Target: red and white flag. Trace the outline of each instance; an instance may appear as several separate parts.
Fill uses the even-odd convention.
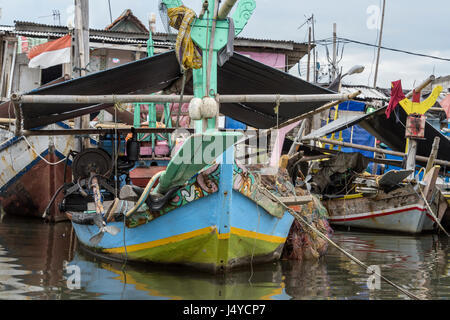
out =
[[[70,62],[71,44],[71,35],[67,35],[63,37],[34,47],[33,47],[28,54],[29,62],[29,68],[39,68],[44,69],[52,66]]]

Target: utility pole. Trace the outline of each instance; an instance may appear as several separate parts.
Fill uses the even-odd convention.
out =
[[[374,83],[373,87],[376,88],[377,83],[378,71],[380,55],[381,46],[382,40],[383,28],[384,24],[385,8],[386,0],[383,0],[382,16],[380,30],[378,47],[378,51],[376,65],[374,79]]]
[[[110,0],[108,0],[109,11],[111,24],[112,24],[113,20],[112,21],[112,16],[111,5]]]
[[[73,67],[74,65],[73,77],[84,77],[87,73],[86,68],[89,63],[89,0],[75,0],[75,25],[73,46],[74,44],[73,53]],[[85,129],[89,128],[90,115],[85,115],[75,119],[75,129]],[[82,147],[87,148],[89,147],[89,138],[83,138],[76,141],[75,147],[77,151],[81,151]]]
[[[315,33],[315,24],[314,15],[313,13],[311,18],[312,20],[312,40],[314,45],[313,54],[313,64],[314,68],[313,69],[313,77],[314,83],[317,83],[317,71],[316,73],[317,65],[317,54],[316,50]]]
[[[308,50],[307,67],[307,80],[309,83],[310,79],[310,71],[311,53],[311,27],[309,27],[308,45]]]
[[[337,61],[337,24],[335,23],[333,23],[333,51],[332,70],[332,77],[331,81],[333,81],[336,79],[336,75],[337,67],[336,65]]]

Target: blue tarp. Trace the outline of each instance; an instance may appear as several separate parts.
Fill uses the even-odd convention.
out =
[[[225,117],[225,127],[226,129],[241,130],[246,130],[247,128],[247,126],[243,123],[234,119],[229,117]]]
[[[339,106],[338,106],[340,111],[348,111],[365,112],[365,103],[349,100],[349,101],[339,104]],[[331,109],[334,110],[334,109],[335,108]]]
[[[371,135],[364,129],[357,125],[353,125],[355,126],[346,129],[342,131],[342,136],[343,142],[353,143],[355,144],[368,146],[373,147],[375,146],[375,137]],[[341,152],[358,152],[362,154],[368,158],[373,158],[374,155],[373,152],[365,151],[353,148],[341,147]],[[334,139],[339,139],[339,133],[335,133]],[[334,149],[338,151],[338,146],[335,146]],[[331,138],[331,135],[326,138]]]
[[[375,147],[375,137],[370,134],[364,129],[357,125],[353,126],[342,131],[342,136],[343,142],[345,142],[368,146]],[[365,110],[365,103],[354,101],[346,101],[348,102],[342,103],[338,106],[338,111],[346,111],[359,112],[363,113]],[[343,152],[358,152],[362,154],[368,158],[373,158],[374,155],[373,152],[359,150],[357,149],[342,147],[341,150]],[[335,108],[330,109],[330,117],[334,117]],[[335,132],[334,140],[339,138],[339,132]],[[333,149],[338,150],[337,145]],[[331,135],[327,137],[331,139]]]

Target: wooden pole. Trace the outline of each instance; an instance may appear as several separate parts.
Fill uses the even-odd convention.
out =
[[[378,71],[380,56],[381,47],[383,30],[384,23],[385,9],[386,0],[383,0],[382,18],[381,22],[379,38],[378,47],[377,59],[376,64],[374,79],[374,83],[373,87],[376,88],[377,81]]]
[[[291,124],[309,117],[327,110],[348,100],[350,100],[356,98],[360,93],[361,95],[361,91],[357,91],[347,96],[347,99],[337,100],[339,101],[333,101],[322,106],[305,114],[299,116],[291,119],[283,123],[278,126],[278,129],[282,128]]]
[[[0,80],[0,98],[3,98],[4,84],[4,82],[6,70],[7,54],[9,41],[8,40],[4,40],[3,46],[2,65]],[[6,92],[5,95],[6,97]]]
[[[134,128],[130,126],[129,128],[125,128],[121,127],[117,129],[113,128],[103,128],[77,129],[59,129],[51,130],[53,129],[45,130],[24,130],[22,135],[29,136],[47,136],[52,135],[56,136],[77,135],[87,135],[110,134],[115,134],[116,130],[118,134],[127,134],[132,132],[141,133],[149,133],[153,134],[162,133],[171,133],[176,132],[177,128],[150,128],[146,127],[138,128]],[[186,132],[193,133],[195,130],[188,128],[183,128],[177,130],[181,132]]]
[[[414,90],[409,92],[406,96],[406,98],[411,98],[413,94],[414,91],[419,92],[423,90],[426,87],[432,82],[435,80],[435,76],[433,75],[432,75],[429,77],[420,84],[415,88],[414,89]]]
[[[348,100],[350,100],[361,94],[361,91],[357,91],[353,93],[348,95],[347,95],[346,99],[343,99],[338,101],[334,101],[326,104],[321,107],[299,116],[291,119],[283,123],[269,129],[259,131],[263,135],[267,135],[273,130],[277,130],[285,127],[291,124],[305,119],[303,131],[305,135],[306,134],[310,133],[311,122],[309,121],[313,115],[327,110],[332,107]],[[246,139],[244,142],[248,141],[250,139]]]
[[[75,54],[73,62],[76,67],[75,75],[81,77],[87,75],[86,68],[89,63],[89,0],[75,0],[75,28],[74,33],[75,45],[74,52]],[[89,128],[89,123],[90,119],[89,115],[85,115],[75,120],[75,128]],[[87,148],[89,147],[90,143],[88,138],[83,138],[80,142],[76,142],[76,150],[81,151],[82,147]]]
[[[310,80],[310,71],[311,53],[311,27],[309,27],[308,44],[308,49],[307,66],[307,82],[311,81]]]
[[[333,54],[332,73],[332,80],[333,82],[336,78],[337,66],[336,67],[337,59],[337,24],[335,23],[333,23]]]
[[[11,99],[20,103],[26,103],[31,104],[35,103],[44,104],[75,104],[124,103],[140,102],[142,103],[149,102],[172,103],[176,103],[180,101],[180,95],[20,95],[15,93],[11,95]],[[275,103],[278,101],[281,103],[323,102],[337,100],[346,100],[354,98],[359,92],[351,94],[319,94],[297,95],[279,95],[275,94],[259,95],[217,95],[217,100],[221,103]],[[184,96],[182,102],[187,103],[193,99],[193,96]]]
[[[17,47],[18,43],[16,42],[14,42],[13,56],[12,57],[11,70],[9,76],[8,91],[6,97],[9,98],[12,92],[13,81],[14,77],[15,66],[17,53]]]
[[[297,150],[297,146],[299,141],[300,141],[306,126],[306,120],[303,120],[298,131],[293,143],[292,144],[288,153],[288,156],[292,156]]]
[[[312,40],[314,45],[313,54],[313,82],[316,83],[317,83],[317,61],[315,36],[315,27],[314,16],[313,14],[311,18],[312,20]]]
[[[234,5],[236,4],[237,0],[226,0],[224,4],[220,7],[220,9],[218,13],[217,19],[220,20],[226,19],[228,15],[231,11]]]
[[[211,78],[211,72],[213,56],[214,43],[216,27],[217,19],[217,13],[219,4],[219,0],[213,0],[214,2],[214,11],[212,15],[213,19],[213,22],[211,32],[211,37],[209,42],[208,63],[206,71],[206,82],[207,80],[206,87],[206,93],[204,93],[208,96],[210,95],[209,90],[210,92]]]
[[[424,175],[425,175],[433,168],[435,159],[437,158],[438,151],[439,149],[440,137],[435,137],[433,143],[432,148],[429,159],[427,163],[426,169]]]
[[[370,159],[370,161],[375,163],[389,165],[399,167],[401,167],[402,163],[402,161],[398,160],[391,160],[387,159],[373,158],[375,159]],[[337,150],[331,149],[322,148],[315,146],[307,146],[310,148],[317,151],[326,154],[330,154],[326,157],[330,157],[333,155],[341,153],[342,152]],[[314,160],[318,160],[316,159],[311,159]]]
[[[21,136],[22,134],[22,123],[21,125],[22,120],[21,111],[19,105],[20,104],[16,101],[13,101],[14,110],[15,116],[15,135],[17,136]]]
[[[0,118],[0,124],[13,124],[15,122],[15,118]]]
[[[417,148],[417,140],[415,139],[409,139],[408,148],[408,153],[406,154],[407,158],[406,163],[406,170],[411,170],[413,171],[409,177],[411,179],[413,179],[415,175],[416,160]]]
[[[343,142],[324,138],[312,138],[308,139],[304,139],[301,141],[316,141],[321,142],[326,144],[330,144],[339,145],[345,147],[353,148],[366,151],[374,152],[391,155],[401,157],[405,157],[406,155],[405,153],[388,150],[372,147],[350,143]],[[434,163],[444,166],[450,166],[450,162],[444,160],[436,159]],[[426,162],[430,159],[428,157],[420,156],[416,156],[415,159],[422,162]]]

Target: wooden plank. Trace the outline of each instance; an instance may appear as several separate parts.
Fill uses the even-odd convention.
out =
[[[435,159],[437,158],[438,151],[439,149],[440,137],[435,137],[433,143],[431,152],[426,166],[425,175],[433,168]]]
[[[280,201],[287,206],[295,205],[299,205],[306,204],[312,201],[313,201],[313,199],[311,195],[306,195],[308,196],[295,196],[283,197],[279,197]]]

